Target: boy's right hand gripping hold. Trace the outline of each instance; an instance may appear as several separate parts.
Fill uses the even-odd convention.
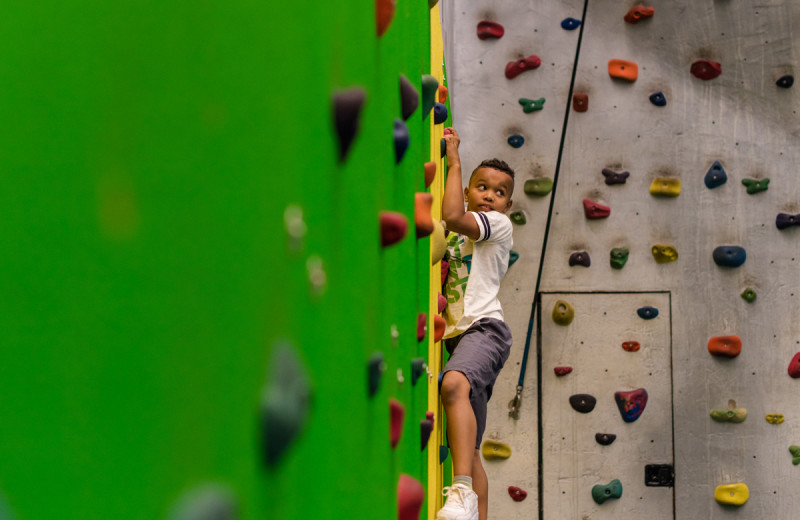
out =
[[[444,128],[444,138],[446,142],[446,155],[448,168],[458,165],[460,166],[460,158],[458,152],[458,148],[460,144],[460,139],[455,129],[451,127]]]

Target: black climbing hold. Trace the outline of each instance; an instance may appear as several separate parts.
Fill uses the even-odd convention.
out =
[[[333,99],[334,126],[337,133],[339,145],[339,159],[341,163],[346,157],[359,128],[360,114],[366,98],[366,93],[361,87],[354,87],[347,90],[335,93]]]
[[[422,75],[422,100],[423,120],[427,118],[431,110],[434,106],[435,100],[435,95],[438,89],[439,84],[437,79],[430,75]]]
[[[784,213],[779,213],[776,218],[776,227],[780,230],[793,226],[800,225],[800,214],[793,215]]]
[[[403,120],[408,120],[409,118],[418,107],[419,103],[419,94],[417,90],[404,75],[400,74],[400,81],[401,109]]]
[[[260,408],[262,453],[267,466],[274,468],[294,440],[300,433],[306,421],[310,406],[311,392],[308,375],[294,347],[287,342],[281,342],[276,345],[271,354],[269,376],[262,391]]]
[[[645,306],[637,309],[637,313],[639,317],[643,319],[648,320],[652,319],[658,316],[659,310],[651,306]]]
[[[400,119],[394,119],[394,129],[393,136],[394,140],[395,158],[396,164],[399,164],[402,160],[408,148],[410,140],[409,131],[405,123]]]
[[[709,189],[713,189],[727,182],[727,174],[719,161],[714,161],[714,162],[707,172],[704,178],[704,183]]]
[[[561,27],[566,30],[575,30],[581,25],[581,21],[571,17],[569,17],[561,21]]]
[[[672,465],[658,464],[645,465],[645,485],[651,487],[672,487],[674,483],[674,469]]]
[[[238,507],[234,495],[228,488],[218,484],[205,484],[197,488],[190,490],[178,499],[168,516],[168,520],[235,520],[239,518]],[[2,507],[0,507],[0,520],[11,520],[10,516],[5,516]]]
[[[524,137],[518,134],[516,134],[509,137],[508,138],[508,144],[514,148],[520,148],[524,143]]]
[[[449,454],[449,450],[447,446],[441,445],[440,444],[439,451],[439,460],[441,465],[447,458]]]
[[[573,409],[581,413],[589,413],[595,408],[596,404],[596,398],[588,394],[575,394],[570,397],[569,401]]]
[[[714,261],[718,266],[735,268],[740,266],[746,261],[746,253],[745,249],[739,246],[720,246],[715,248],[712,255]]]
[[[509,253],[509,258],[508,267],[510,267],[517,261],[519,257],[519,253],[513,250],[512,249]]]
[[[368,393],[369,397],[373,397],[377,393],[382,375],[386,368],[383,354],[380,352],[375,352],[368,361]]]
[[[649,98],[650,101],[653,105],[661,107],[666,106],[667,101],[663,93],[659,91],[650,95]]]
[[[785,88],[789,88],[793,85],[794,79],[792,75],[784,75],[777,80],[776,84],[778,87]]]
[[[627,179],[630,175],[629,171],[617,172],[607,168],[602,169],[602,173],[605,178],[604,182],[608,185],[625,184]]]
[[[425,419],[420,422],[421,442],[421,451],[424,450],[428,443],[431,433],[433,429],[433,423],[430,419]]]
[[[417,357],[419,358],[413,358],[411,362],[411,376],[412,386],[415,386],[420,376],[425,373],[425,359]]]
[[[603,433],[596,433],[595,438],[597,443],[606,446],[612,444],[615,440],[617,436],[615,434]]]
[[[440,157],[443,158],[446,156],[446,141],[443,137],[440,141]]]
[[[444,104],[436,102],[434,106],[434,124],[441,124],[445,122],[448,118],[448,112],[447,108]]]
[[[572,266],[580,265],[588,268],[591,264],[589,253],[585,251],[581,251],[572,253],[569,258],[569,265]]]

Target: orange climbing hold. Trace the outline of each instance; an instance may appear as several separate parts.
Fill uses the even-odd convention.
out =
[[[709,339],[708,344],[708,349],[709,353],[715,356],[722,356],[732,358],[737,356],[741,353],[742,345],[741,339],[737,336],[717,336]]]
[[[430,161],[432,162],[426,162],[424,166],[425,188],[429,188],[435,178],[437,170],[437,166],[436,162]]]
[[[375,0],[376,12],[376,19],[377,33],[378,37],[382,36],[386,31],[394,18],[396,7],[396,0]]]
[[[640,5],[638,6],[632,7],[624,17],[625,21],[632,24],[637,24],[640,20],[650,18],[654,15],[654,8]]]
[[[405,474],[401,474],[398,484],[397,490],[398,520],[419,520],[420,511],[425,499],[425,490],[421,483],[417,480]]]
[[[398,401],[394,399],[390,399],[390,441],[392,449],[396,448],[399,442],[402,433],[405,410],[403,405]]]
[[[445,319],[438,315],[434,315],[433,319],[434,323],[434,342],[440,342],[444,334],[446,325]]]
[[[633,83],[638,77],[638,67],[635,62],[617,59],[613,59],[608,61],[608,68],[609,74],[612,78],[625,80]]]
[[[380,224],[381,244],[384,248],[390,246],[400,241],[406,236],[408,229],[408,223],[406,217],[402,214],[388,211],[380,212]]]
[[[626,351],[631,352],[635,352],[640,350],[640,343],[636,341],[626,341],[622,343],[622,348]]]
[[[441,84],[438,88],[438,102],[443,104],[446,103],[448,95],[448,90],[446,86]]]
[[[433,201],[433,196],[429,193],[415,193],[415,220],[416,234],[417,238],[421,238],[429,236],[433,231],[434,225],[431,213],[431,209]]]
[[[588,104],[589,100],[588,98],[588,94],[584,93],[574,93],[573,96],[573,107],[574,111],[579,112],[586,112],[588,109]]]

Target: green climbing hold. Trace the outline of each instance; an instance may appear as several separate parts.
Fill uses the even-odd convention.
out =
[[[552,314],[552,318],[555,323],[559,325],[566,326],[570,324],[574,317],[574,308],[567,302],[563,300],[557,300],[554,306]]]
[[[621,483],[618,479],[614,479],[607,485],[595,485],[592,489],[592,497],[597,504],[601,504],[610,499],[619,499],[622,495],[623,488]]]
[[[710,417],[717,422],[722,422],[741,423],[745,421],[747,417],[747,410],[744,408],[730,408],[732,409],[725,410],[715,409],[710,411]]]
[[[509,258],[508,267],[510,267],[517,261],[519,257],[519,253],[513,250],[510,250],[509,254]]]
[[[749,303],[751,303],[755,301],[757,296],[756,292],[751,288],[746,288],[740,295],[743,299]]]
[[[519,225],[524,225],[527,221],[524,212],[520,211],[515,211],[510,214],[509,217],[512,222]]]
[[[435,103],[435,95],[438,89],[439,84],[437,78],[427,74],[422,76],[422,100],[423,120],[426,119],[433,108]]]
[[[552,191],[553,185],[553,180],[546,177],[540,177],[542,178],[537,178],[526,180],[524,186],[524,192],[529,195],[538,196],[546,196]]]
[[[759,180],[747,178],[742,179],[742,184],[746,186],[746,190],[748,194],[753,194],[767,190],[770,179],[766,178]]]
[[[792,445],[788,448],[792,456],[792,462],[795,466],[800,464],[800,446]]]
[[[527,98],[519,98],[518,102],[522,105],[524,113],[529,113],[537,111],[542,110],[545,102],[545,98],[540,98],[536,100],[532,100]]]
[[[610,253],[610,264],[612,268],[617,269],[622,269],[625,265],[629,257],[629,249],[624,247],[619,248],[613,248]]]

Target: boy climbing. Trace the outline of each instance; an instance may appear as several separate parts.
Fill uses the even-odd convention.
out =
[[[472,173],[468,187],[463,190],[460,158],[458,152],[460,140],[456,131],[449,127],[445,132],[448,171],[443,200],[443,218],[449,231],[448,244],[450,267],[446,285],[447,297],[445,347],[451,355],[445,367],[440,392],[447,422],[447,433],[453,461],[453,485],[444,489],[446,503],[436,516],[437,520],[486,520],[488,508],[488,480],[481,463],[480,446],[486,424],[487,406],[495,380],[508,357],[512,341],[510,330],[503,320],[503,312],[497,297],[501,281],[507,270],[512,241],[512,224],[506,213],[512,205],[511,197],[514,185],[514,171],[503,161],[496,159],[483,161]]]

